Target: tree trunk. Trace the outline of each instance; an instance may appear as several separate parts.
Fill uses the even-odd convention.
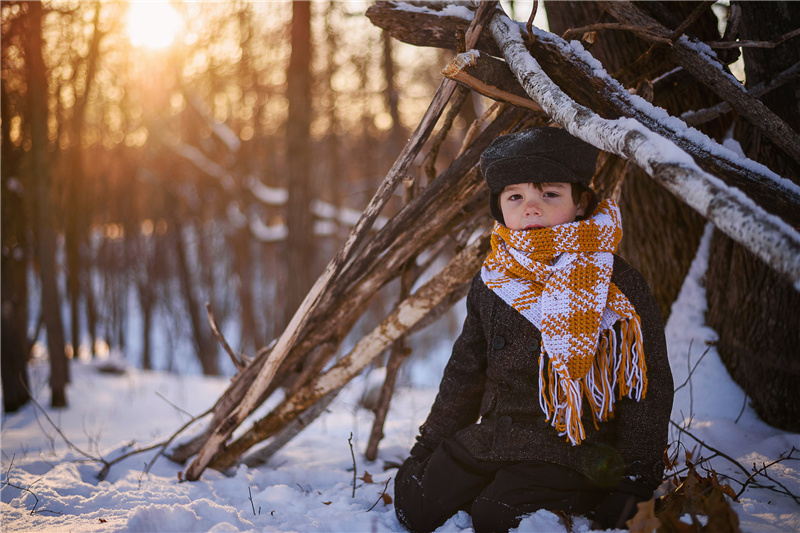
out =
[[[635,165],[627,165],[621,192],[620,206],[623,222],[624,234],[619,253],[645,276],[666,321],[694,256],[705,224],[702,217],[667,191]],[[628,31],[599,31],[591,52],[622,84],[634,88],[643,81],[652,80],[674,68],[675,64],[657,48],[649,53],[650,45]],[[674,117],[687,110],[704,108],[718,102],[718,98],[712,97],[688,76],[679,83],[656,85],[654,92],[654,104],[665,109]],[[559,2],[545,2],[551,31],[559,35],[572,28],[577,28],[600,22],[614,22],[596,2]],[[710,11],[691,28],[697,36],[717,38],[716,19]],[[682,21],[699,2],[670,2],[665,4],[678,22]],[[718,140],[724,132],[720,121],[707,126],[705,133]]]
[[[789,282],[719,231],[715,231],[710,247],[709,268],[706,278],[708,303],[707,322],[718,334],[718,352],[730,374],[751,399],[752,405],[761,418],[769,424],[788,431],[800,432],[800,389],[797,385],[800,368],[797,350],[800,345],[800,293]],[[800,26],[800,5],[792,2],[736,2],[742,8],[741,39],[768,40]],[[800,48],[791,41],[772,49],[744,48],[744,57],[748,88],[769,79],[782,70],[800,61]],[[743,122],[734,133],[749,157],[766,163],[773,171],[800,184],[800,174],[797,163],[782,153],[748,123]],[[795,130],[800,130],[800,111],[797,104],[797,95],[800,91],[800,80],[795,80],[763,96],[762,101]]]
[[[311,2],[294,1],[292,5],[291,44],[291,54],[287,80],[287,88],[289,107],[286,129],[287,144],[288,200],[286,211],[287,229],[286,253],[287,285],[286,300],[284,304],[284,325],[300,305],[313,282],[314,245],[313,230],[313,218],[310,212],[311,197],[310,174],[312,156],[310,147],[311,97],[311,64],[312,44],[310,31],[311,27]]]
[[[211,338],[211,332],[204,319],[205,314],[194,293],[194,284],[187,255],[186,238],[182,221],[176,216],[173,221],[176,244],[175,248],[177,257],[180,281],[190,319],[191,326],[197,355],[202,367],[203,374],[208,376],[219,375],[219,369],[216,345]]]
[[[86,62],[86,72],[83,90],[79,95],[73,107],[73,111],[70,137],[73,143],[69,151],[70,162],[71,166],[67,180],[68,199],[65,216],[65,245],[67,261],[67,283],[70,300],[70,335],[73,357],[77,357],[80,343],[80,307],[81,285],[80,281],[84,267],[81,252],[87,225],[87,213],[91,208],[86,196],[87,185],[84,181],[84,174],[82,138],[88,100],[93,84],[99,58],[99,46],[103,35],[98,28],[102,3],[96,3],[94,14],[93,33]]]
[[[49,146],[47,116],[48,105],[46,69],[43,58],[41,29],[43,16],[43,8],[40,2],[27,3],[29,16],[26,37],[26,61],[28,69],[28,88],[30,127],[32,146],[30,153],[32,173],[31,183],[36,183],[38,237],[37,245],[42,288],[41,301],[51,368],[50,384],[51,390],[51,407],[58,408],[67,406],[66,389],[68,378],[68,363],[65,351],[64,329],[60,314],[61,298],[58,289],[55,252],[56,242],[52,218],[53,206],[50,178]]]
[[[2,107],[2,163],[0,170],[2,189],[0,194],[2,222],[0,226],[2,245],[2,271],[0,292],[2,315],[2,329],[0,335],[2,357],[0,357],[3,397],[3,407],[6,413],[14,412],[28,402],[30,398],[27,365],[29,342],[27,337],[28,305],[27,260],[26,243],[27,225],[25,189],[18,171],[19,152],[15,153],[9,137],[10,123],[8,109],[8,101],[3,78],[1,103]]]

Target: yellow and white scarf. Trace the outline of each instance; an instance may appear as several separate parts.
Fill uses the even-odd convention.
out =
[[[581,419],[583,398],[587,400],[593,412],[595,425],[613,415],[614,392],[618,385],[617,398],[625,396],[639,400],[646,394],[647,382],[640,319],[631,303],[611,280],[615,250],[622,236],[620,210],[612,199],[602,201],[590,219],[533,230],[511,230],[496,222],[491,239],[491,251],[482,267],[482,279],[487,286],[540,330],[542,335],[542,351],[539,362],[540,406],[553,426],[574,445],[580,444],[585,435]],[[620,338],[614,333],[613,325],[620,321]]]

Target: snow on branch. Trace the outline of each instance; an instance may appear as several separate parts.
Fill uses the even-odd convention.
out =
[[[652,131],[632,118],[604,119],[588,108],[577,103],[549,78],[527,50],[519,25],[504,15],[496,15],[489,26],[508,64],[530,97],[539,104],[554,119],[574,135],[605,151],[616,154],[635,163],[674,194],[713,223],[717,227],[763,260],[775,270],[788,276],[797,290],[800,290],[800,233],[778,217],[767,212],[742,192],[701,169],[691,156],[670,140]]]

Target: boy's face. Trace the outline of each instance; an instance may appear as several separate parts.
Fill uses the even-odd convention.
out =
[[[541,184],[523,183],[510,185],[504,188],[499,197],[499,201],[506,227],[512,230],[523,230],[554,226],[560,224],[574,222],[576,217],[584,214],[589,201],[588,192],[584,194],[578,206],[573,202],[572,189],[570,183],[554,182]]]

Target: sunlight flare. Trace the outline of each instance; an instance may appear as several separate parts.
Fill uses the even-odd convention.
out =
[[[131,43],[136,46],[158,49],[166,48],[172,44],[183,26],[183,20],[179,13],[172,7],[168,1],[152,1],[140,0],[131,3],[129,9],[126,30]]]

